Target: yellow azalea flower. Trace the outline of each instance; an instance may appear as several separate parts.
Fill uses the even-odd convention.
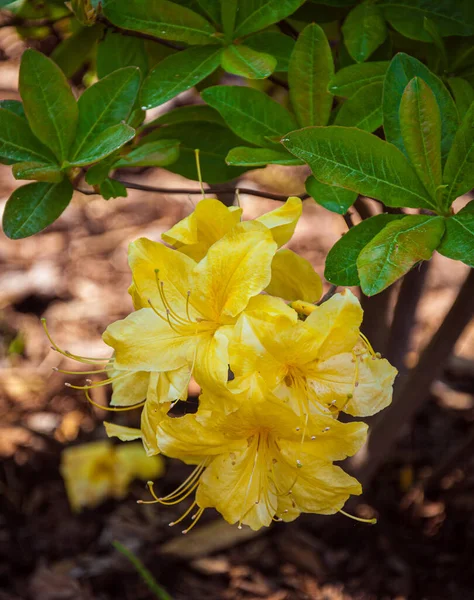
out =
[[[72,510],[77,512],[86,507],[94,507],[109,497],[118,498],[124,497],[132,480],[138,478],[146,480],[162,476],[164,472],[164,463],[161,457],[147,457],[141,444],[133,443],[118,447],[107,441],[100,441],[87,444],[69,447],[64,450],[61,457],[61,473],[64,480],[68,497]]]
[[[288,249],[281,249],[275,255],[272,264],[272,278],[270,284],[265,291],[269,294],[283,298],[289,301],[301,300],[310,303],[316,302],[320,299],[322,292],[322,282],[320,277],[314,270],[309,261]]]
[[[269,230],[260,223],[244,222],[237,225],[210,248],[205,258],[198,263],[181,253],[170,249],[161,244],[142,239],[132,244],[129,253],[135,292],[150,305],[133,313],[126,318],[109,326],[103,336],[104,341],[115,349],[114,369],[130,371],[169,372],[189,365],[200,385],[226,384],[228,376],[228,338],[239,315],[247,306],[251,298],[259,294],[270,283],[271,263],[276,250],[276,245]]]
[[[273,321],[264,320],[244,312],[235,329],[234,340],[229,347],[230,367],[236,378],[229,385],[236,391],[268,389],[301,416],[314,412],[328,415],[343,411],[355,416],[370,416],[383,409],[390,403],[392,395],[392,385],[397,372],[387,360],[378,358],[359,331],[363,313],[358,300],[348,289],[315,308],[304,322],[291,323],[280,318]]]
[[[227,207],[217,199],[204,199],[197,203],[195,210],[187,217],[183,219],[162,235],[163,240],[181,252],[198,261],[204,257],[211,246],[225,235],[230,232],[233,227],[241,221],[242,209],[233,206]],[[285,204],[272,211],[261,216],[254,220],[263,224],[270,230],[277,244],[281,246],[289,241],[293,234],[297,223],[302,213],[302,200],[297,197],[290,197]]]
[[[195,492],[195,501],[177,522],[181,521],[195,510],[193,526],[206,508],[215,507],[229,523],[245,524],[256,530],[276,520],[292,521],[301,513],[333,514],[340,511],[350,494],[361,494],[361,485],[332,462],[354,454],[365,441],[367,426],[362,423],[343,424],[329,417],[310,415],[302,432],[300,420],[294,412],[277,401],[242,402],[237,410],[227,414],[218,410],[208,410],[208,406],[219,406],[222,400],[205,393],[197,414],[162,420],[158,429],[158,439],[161,450],[169,456],[197,466],[188,479],[173,493],[163,498],[155,497],[155,501],[165,505],[176,504]]]

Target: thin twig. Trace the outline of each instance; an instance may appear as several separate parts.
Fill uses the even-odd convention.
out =
[[[322,304],[331,298],[336,292],[339,286],[332,284],[329,289],[323,296],[316,304],[318,306]]]
[[[243,188],[237,185],[231,186],[219,186],[204,188],[205,194],[216,194],[233,193],[238,189],[241,194],[246,194],[278,201],[286,201],[289,195],[274,194],[267,192],[260,191],[247,188]],[[199,195],[202,193],[200,189],[178,188],[165,188],[139,184],[118,179],[112,179],[124,185],[127,188],[148,192],[168,194]],[[80,192],[86,195],[97,195],[96,191],[79,188],[75,188]],[[309,198],[309,194],[304,194],[298,197],[302,200]]]
[[[297,40],[299,35],[299,33],[288,21],[284,20],[281,21],[276,24],[282,33],[291,37],[295,40]]]
[[[352,218],[352,214],[348,211],[343,216],[345,222],[348,228],[349,229],[350,229],[355,226]]]
[[[271,75],[266,78],[274,84],[282,87],[287,90],[289,90],[289,86],[287,82],[284,81],[273,75]]]

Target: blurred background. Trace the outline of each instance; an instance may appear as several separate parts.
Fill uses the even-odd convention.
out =
[[[264,531],[237,530],[207,510],[199,525],[187,536],[167,525],[182,513],[182,508],[138,505],[136,499],[149,499],[144,482],[135,481],[124,500],[111,499],[77,514],[71,510],[60,470],[61,454],[68,447],[106,438],[102,422],[108,413],[87,403],[82,393],[63,386],[68,380],[80,386],[85,378],[53,372],[54,368],[71,369],[75,366],[50,348],[39,318],[45,317],[56,344],[75,354],[103,357],[110,355],[100,336],[108,324],[133,310],[127,288],[131,280],[126,258],[128,243],[141,236],[159,241],[161,233],[192,211],[200,196],[149,193],[129,189],[129,197],[107,201],[77,193],[63,216],[43,233],[17,242],[0,237],[0,600],[70,600],[149,599],[152,595],[130,564],[111,544],[115,539],[136,553],[174,599],[361,600],[396,599],[474,599],[474,463],[473,459],[474,383],[474,323],[465,329],[441,378],[431,387],[429,400],[412,425],[406,427],[394,450],[356,506],[356,514],[380,519],[375,527],[341,517],[303,517],[291,525],[277,524]],[[435,253],[430,266],[405,362],[412,366],[450,308],[469,268]],[[309,259],[322,277],[326,252],[348,228],[344,220],[308,199],[304,203],[304,213],[289,247]],[[304,193],[305,168],[270,167],[247,174],[238,185],[274,193],[292,195]],[[12,27],[0,29],[0,98],[20,99],[17,92],[19,58],[25,46]],[[198,188],[198,184],[158,168],[125,173],[127,180],[155,186]],[[168,460],[165,475],[155,483],[160,494],[173,490],[186,474],[186,467]],[[252,218],[276,207],[276,202],[255,196],[240,195],[245,218]],[[9,167],[0,165],[0,213],[13,189],[23,183],[14,180]],[[446,472],[438,473],[439,465],[461,441],[466,447]],[[139,414],[129,413],[113,417],[115,422],[136,427]],[[96,389],[95,402],[106,406],[111,392],[105,387]],[[373,215],[380,210],[374,202],[364,200],[364,208]],[[395,285],[389,302],[392,311],[399,285]],[[186,103],[193,102],[192,91],[184,93]],[[199,390],[193,385],[189,393],[195,397]]]

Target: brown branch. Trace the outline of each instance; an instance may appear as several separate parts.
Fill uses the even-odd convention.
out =
[[[416,367],[410,371],[406,378],[397,386],[392,405],[384,412],[382,417],[374,426],[371,432],[369,440],[367,458],[363,465],[357,470],[356,475],[364,486],[368,485],[381,466],[385,462],[403,427],[410,423],[416,414],[423,406],[429,397],[429,391],[433,382],[439,375],[450,355],[457,340],[470,321],[474,313],[474,304],[472,300],[474,293],[474,269],[471,269],[456,299],[441,325],[422,354]]]
[[[266,78],[274,84],[282,87],[287,90],[289,90],[289,86],[287,82],[284,81],[273,75],[271,75]]]
[[[237,190],[241,193],[260,197],[278,201],[286,201],[289,197],[286,195],[276,194],[239,187],[237,184],[232,186],[217,186],[205,188],[204,191],[207,194],[217,194],[232,193]],[[113,179],[128,188],[147,192],[169,194],[198,195],[203,193],[200,189],[176,188],[172,189],[139,184],[118,179]],[[94,190],[87,190],[80,188],[75,188],[81,193],[88,195],[98,195]],[[304,194],[298,197],[302,200],[309,198],[309,194]]]
[[[329,289],[315,305],[319,306],[331,298],[336,292],[339,286],[332,284]]]

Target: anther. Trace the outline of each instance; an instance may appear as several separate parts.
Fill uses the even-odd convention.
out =
[[[300,427],[296,427],[296,430],[297,432],[300,431]]]
[[[296,464],[297,468],[302,468],[303,465],[302,464],[300,460],[298,459],[297,458]]]
[[[311,438],[312,441],[316,440],[316,436],[314,435],[312,435]]]
[[[326,432],[330,430],[330,427],[327,427],[323,429],[323,432]]]

